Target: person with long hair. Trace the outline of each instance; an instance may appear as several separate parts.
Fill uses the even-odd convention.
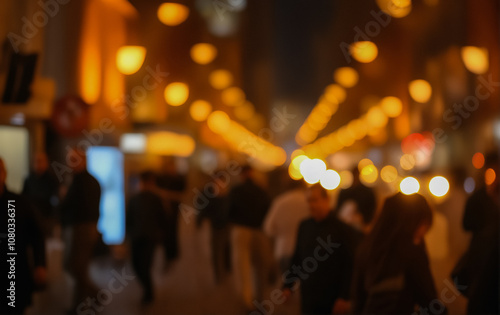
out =
[[[442,314],[446,311],[442,303],[437,300],[437,295],[430,269],[424,241],[424,236],[432,223],[432,212],[425,198],[419,194],[405,195],[399,193],[386,199],[378,219],[375,224],[373,229],[360,246],[356,259],[352,287],[352,314],[413,314],[418,304],[421,312],[427,309]]]

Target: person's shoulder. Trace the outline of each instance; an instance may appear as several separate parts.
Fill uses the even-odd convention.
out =
[[[299,224],[299,229],[302,229],[307,228],[313,226],[317,225],[316,224],[314,219],[310,217],[303,219]]]
[[[342,234],[344,234],[352,238],[361,240],[363,238],[364,234],[360,231],[357,230],[351,226],[343,222],[334,214],[333,214],[330,219],[332,224],[335,228],[337,230]]]

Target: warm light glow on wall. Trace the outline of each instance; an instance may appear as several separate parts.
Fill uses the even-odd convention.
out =
[[[424,80],[414,80],[409,83],[409,93],[413,100],[420,103],[424,103],[428,102],[431,97],[432,93],[432,88],[430,84],[426,81]]]
[[[191,58],[192,58],[194,62],[198,63],[203,65],[208,64],[214,60],[217,55],[217,49],[212,44],[206,43],[200,43],[193,46],[190,51]]]
[[[466,46],[461,48],[461,56],[466,68],[470,71],[476,74],[483,74],[487,72],[489,68],[489,54],[487,49],[479,47],[471,46]]]
[[[228,70],[220,69],[219,70],[215,70],[209,74],[209,82],[212,87],[219,90],[222,90],[229,87],[233,82],[233,75]]]
[[[201,122],[201,121],[205,121],[212,111],[212,105],[208,102],[204,100],[195,100],[191,105],[189,111],[190,109],[190,114],[193,119],[193,120]]]
[[[230,106],[235,106],[242,105],[245,99],[245,94],[241,88],[237,87],[231,87],[222,91],[221,97],[224,104]]]
[[[408,195],[415,194],[416,192],[417,194],[420,189],[420,185],[417,179],[413,177],[406,177],[401,181],[400,186],[400,190],[403,194]]]
[[[169,84],[168,84],[164,91],[164,95],[165,101],[169,104],[173,106],[179,106],[184,104],[187,100],[189,96],[189,90],[188,86],[184,83],[180,82],[174,82]]]
[[[210,130],[218,134],[224,133],[225,132],[230,128],[231,122],[230,118],[229,117],[225,112],[221,111],[214,111],[208,116],[207,123]]]
[[[329,169],[324,172],[320,178],[320,183],[322,187],[328,190],[332,190],[336,189],[339,185],[341,181],[340,175],[334,170]]]
[[[95,13],[98,12],[99,8],[96,2],[93,1],[86,4],[82,28],[82,33],[80,37],[80,65],[80,91],[82,99],[88,104],[91,105],[95,104],[100,98],[101,94],[102,76],[102,54],[99,35],[100,33],[99,27],[100,23],[98,14]]]
[[[442,197],[448,193],[450,186],[448,181],[445,177],[441,176],[434,176],[429,183],[429,190],[434,196],[438,197]]]
[[[358,74],[356,70],[350,67],[342,67],[337,69],[336,69],[334,73],[334,80],[339,84],[346,88],[354,87],[357,83],[359,78]]]
[[[358,61],[362,63],[367,63],[371,62],[376,59],[376,58],[378,54],[378,49],[374,42],[368,41],[360,41],[352,44],[351,43],[350,49],[351,55]]]
[[[189,14],[189,8],[181,4],[175,3],[164,3],[159,6],[157,12],[157,16],[160,21],[164,24],[168,26],[175,26],[180,24],[186,20]]]
[[[381,100],[380,105],[385,114],[389,117],[393,118],[398,116],[401,114],[403,107],[401,100],[399,98],[391,96],[387,96],[389,97],[385,97]]]
[[[137,72],[141,67],[144,61],[146,53],[146,48],[141,46],[124,46],[119,48],[117,52],[116,59],[116,64],[119,71],[124,74],[129,75]]]
[[[156,132],[152,133],[147,136],[147,144],[146,148],[147,153],[152,154],[171,156],[177,156],[186,157],[190,156],[193,152],[195,148],[195,143],[194,139],[187,135],[182,135],[170,132],[163,131],[165,132]]]

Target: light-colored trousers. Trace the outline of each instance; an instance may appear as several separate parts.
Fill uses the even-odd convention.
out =
[[[232,267],[236,288],[246,308],[250,309],[254,308],[253,303],[254,300],[261,301],[264,295],[264,291],[270,278],[270,270],[272,262],[272,253],[270,241],[264,233],[260,230],[237,225],[233,225],[231,231],[231,245]]]

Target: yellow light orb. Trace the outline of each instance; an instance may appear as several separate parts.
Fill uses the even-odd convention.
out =
[[[424,80],[414,80],[409,83],[409,93],[413,100],[420,103],[425,103],[429,101],[431,97],[432,93],[432,88],[430,84],[426,81]]]
[[[345,101],[346,97],[346,92],[344,88],[337,84],[330,84],[325,88],[324,95],[327,100],[332,103],[341,103]]]
[[[350,187],[351,187],[352,184],[354,179],[353,178],[353,173],[347,170],[343,170],[345,171],[341,171],[339,174],[341,178],[340,186],[342,189],[346,189]]]
[[[364,167],[363,168],[360,173],[360,180],[364,183],[369,185],[375,183],[378,177],[378,171],[376,167],[371,164]]]
[[[461,48],[461,56],[466,68],[470,71],[476,74],[483,74],[487,72],[489,68],[489,54],[487,49],[479,47],[471,46],[466,46]]]
[[[146,48],[141,46],[124,46],[119,48],[117,52],[116,60],[116,64],[119,71],[125,75],[129,75],[134,73],[138,71],[141,67],[144,61],[146,53]]]
[[[412,8],[412,1],[410,0],[378,0],[376,1],[381,10],[395,18],[402,18],[406,16],[411,12]]]
[[[237,106],[242,104],[245,99],[245,94],[241,88],[237,87],[231,87],[222,91],[221,97],[224,104],[230,106]]]
[[[292,164],[290,164],[288,170],[289,176],[294,180],[299,180],[303,178],[302,173],[301,175],[300,170],[296,169]]]
[[[389,117],[393,118],[398,116],[401,114],[403,107],[401,100],[399,98],[391,96],[387,96],[389,97],[384,97],[381,101],[380,105],[385,114]]]
[[[380,174],[382,180],[387,183],[391,183],[395,181],[397,179],[398,175],[397,169],[393,166],[389,165],[382,167]]]
[[[429,189],[432,194],[437,197],[441,197],[447,194],[449,190],[450,186],[448,181],[445,177],[441,176],[434,176],[429,183]]]
[[[239,119],[243,121],[246,121],[252,118],[255,113],[255,109],[252,103],[248,101],[245,101],[242,105],[235,108],[234,111],[235,116]]]
[[[187,100],[189,96],[189,90],[188,86],[184,83],[180,82],[175,82],[168,84],[164,91],[164,97],[166,102],[172,106],[179,106],[184,104]]]
[[[191,104],[190,109],[190,114],[193,119],[193,120],[201,122],[202,121],[206,120],[212,110],[212,105],[208,102],[204,100],[196,100]]]
[[[349,133],[354,134],[355,140],[359,140],[366,136],[367,131],[367,127],[365,123],[360,119],[353,119],[348,125]]]
[[[416,192],[417,194],[420,189],[420,185],[417,179],[413,177],[406,177],[401,181],[400,186],[400,190],[403,194],[408,195],[415,194]]]
[[[326,170],[326,166],[325,162],[319,159],[305,159],[300,165],[300,171],[306,182],[310,184],[314,184],[320,181],[321,177]]]
[[[212,87],[218,90],[222,90],[229,87],[233,82],[233,75],[228,70],[220,69],[219,70],[215,70],[210,73],[209,78],[209,82]]]
[[[208,64],[214,60],[217,55],[217,49],[212,44],[206,43],[198,43],[191,48],[190,53],[191,57],[193,60],[195,62],[203,65]]]
[[[359,77],[357,71],[354,69],[350,67],[342,67],[337,69],[336,69],[334,73],[334,80],[339,84],[346,88],[350,88],[356,85],[358,81]]]
[[[356,140],[354,136],[350,133],[349,132],[347,127],[342,127],[337,131],[337,135],[339,140],[342,145],[346,147],[350,146],[354,144]]]
[[[303,161],[310,158],[306,157],[308,156],[302,154],[297,156],[292,159],[291,164],[293,167],[294,168],[300,171],[300,166]]]
[[[157,16],[160,21],[164,24],[168,26],[175,26],[180,24],[186,20],[189,14],[189,8],[181,4],[175,3],[164,3],[159,6],[157,12]]]
[[[301,149],[298,149],[294,150],[291,154],[291,158],[292,160],[296,157],[300,155],[305,155],[305,151]]]
[[[231,121],[229,117],[225,112],[221,111],[213,111],[208,117],[207,122],[209,129],[215,133],[220,134],[224,133],[224,132],[228,131],[231,125]]]
[[[341,179],[339,173],[338,173],[334,170],[329,169],[324,172],[320,178],[320,183],[322,187],[328,190],[331,190],[335,189],[339,186]]]
[[[361,170],[365,167],[369,165],[373,165],[373,163],[370,159],[366,158],[361,160],[360,160],[358,164],[358,169],[361,173]]]
[[[385,126],[388,122],[388,118],[384,112],[380,107],[376,106],[374,107],[373,107],[367,112],[366,117],[366,121],[371,127],[376,128],[380,128]]]
[[[376,58],[378,54],[378,49],[374,42],[368,41],[360,41],[352,44],[351,44],[350,48],[350,52],[353,57],[358,61],[362,63],[367,63],[372,62]]]
[[[316,106],[317,110],[323,114],[331,117],[338,109],[338,102],[332,103],[325,100],[321,100]]]
[[[400,165],[402,169],[406,170],[410,170],[414,168],[415,166],[416,161],[414,156],[411,154],[405,154],[401,157],[400,161]]]

